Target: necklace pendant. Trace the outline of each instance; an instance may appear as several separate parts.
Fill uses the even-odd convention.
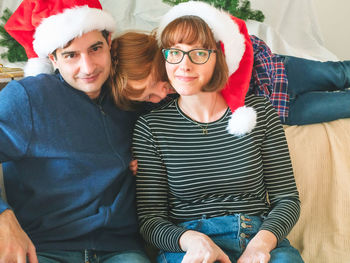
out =
[[[208,132],[207,128],[202,128],[202,131],[203,135],[207,135],[208,133]]]

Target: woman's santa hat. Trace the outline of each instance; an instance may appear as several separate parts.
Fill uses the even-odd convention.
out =
[[[42,73],[53,73],[53,66],[47,56],[58,48],[62,48],[71,40],[93,30],[106,30],[110,32],[115,32],[115,22],[112,16],[108,13],[102,10],[102,6],[98,0],[23,0],[20,5],[6,23],[5,28],[7,32],[23,46],[28,57],[28,61],[24,70],[25,76],[36,75]]]
[[[199,17],[205,21],[212,30],[215,40],[221,42],[221,46],[225,54],[226,62],[228,66],[230,76],[226,85],[222,92],[223,97],[230,108],[232,113],[227,129],[230,134],[241,136],[252,131],[256,124],[256,113],[253,108],[244,106],[246,93],[248,92],[254,59],[253,54],[253,49],[246,26],[244,21],[235,17],[224,11],[216,8],[206,3],[197,1],[191,1],[176,5],[163,16],[157,31],[157,38],[160,45],[161,35],[166,26],[171,22],[179,17],[191,15]]]

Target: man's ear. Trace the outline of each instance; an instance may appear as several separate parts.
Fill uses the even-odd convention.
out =
[[[54,68],[56,69],[57,67],[57,62],[55,57],[52,53],[48,55],[48,57],[52,63]]]

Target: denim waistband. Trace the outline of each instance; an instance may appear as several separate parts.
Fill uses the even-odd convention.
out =
[[[250,238],[258,232],[262,223],[263,218],[259,216],[250,216],[243,214],[231,214],[233,215],[228,215],[216,217],[208,218],[207,219],[204,215],[201,219],[188,221],[179,224],[179,226],[183,227],[190,230],[195,230],[204,233],[208,235],[214,235],[226,233],[231,232],[236,232],[238,237],[245,238]]]

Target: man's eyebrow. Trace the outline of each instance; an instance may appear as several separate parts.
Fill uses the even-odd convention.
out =
[[[89,47],[89,49],[93,49],[92,48],[105,44],[101,41],[97,41],[97,42],[93,44]],[[62,56],[69,55],[77,53],[77,52],[73,50],[74,51],[69,51],[70,50],[66,51],[63,51],[61,54]]]
[[[98,46],[105,44],[101,41],[98,41],[89,47],[90,49],[95,47]]]

